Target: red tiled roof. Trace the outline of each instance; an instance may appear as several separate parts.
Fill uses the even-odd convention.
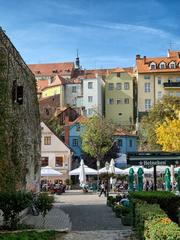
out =
[[[28,66],[35,75],[51,75],[58,74],[62,75],[67,74],[71,75],[72,72],[74,68],[74,63],[72,62],[65,62],[63,63],[53,63],[35,64],[29,64]]]
[[[52,80],[50,84],[43,89],[45,89],[57,86],[63,85],[71,82],[71,80],[63,78],[63,77],[59,75],[56,75],[52,77]]]
[[[85,115],[80,115],[75,121],[71,122],[70,121],[70,125],[72,125],[76,123],[85,123],[87,121],[87,117],[83,116]]]
[[[40,80],[36,81],[37,83],[37,92],[40,93],[41,93],[44,88],[48,86],[48,80]]]
[[[169,51],[169,53],[168,57],[146,57],[142,58],[139,56],[140,57],[136,57],[136,63],[137,71],[140,73],[147,73],[164,72],[166,73],[171,72],[180,72],[180,66],[179,68],[180,58],[180,51]],[[176,68],[169,68],[168,64],[172,61],[175,61],[176,65]],[[161,69],[159,68],[159,64],[162,62],[166,63],[167,67],[168,68]],[[156,63],[156,69],[150,69],[150,65],[152,62]]]

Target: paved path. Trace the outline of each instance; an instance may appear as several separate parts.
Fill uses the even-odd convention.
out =
[[[50,229],[68,229],[69,233],[62,237],[56,240],[125,240],[134,239],[130,237],[132,233],[131,228],[122,225],[120,219],[116,218],[110,207],[106,206],[106,199],[104,196],[98,197],[98,195],[93,193],[84,194],[80,192],[68,192],[60,196],[56,195],[55,200],[54,208],[49,212],[46,218],[45,224],[45,228]],[[42,227],[43,222],[40,216],[35,217],[30,215],[29,214],[25,220],[26,223],[33,224],[37,227]]]

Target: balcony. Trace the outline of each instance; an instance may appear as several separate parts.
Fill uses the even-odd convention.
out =
[[[164,85],[164,88],[180,88],[180,82],[173,82],[167,81],[169,82],[166,82],[162,85]]]

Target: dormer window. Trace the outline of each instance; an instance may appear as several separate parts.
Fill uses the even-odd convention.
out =
[[[176,63],[173,61],[169,63],[169,68],[174,69],[176,68]]]
[[[152,62],[150,65],[150,69],[152,70],[156,69],[156,63]]]
[[[162,69],[165,69],[166,68],[166,64],[163,62],[161,62],[159,66],[161,70]]]

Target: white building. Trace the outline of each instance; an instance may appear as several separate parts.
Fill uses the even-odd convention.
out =
[[[65,104],[67,104],[73,107],[79,107],[77,105],[78,100],[77,99],[82,96],[83,92],[82,94],[82,86],[81,82],[77,82],[79,83],[68,83],[65,85],[64,86],[64,100]]]
[[[60,177],[63,181],[69,178],[69,172],[71,169],[71,152],[69,148],[49,129],[44,123],[45,122],[41,122],[41,165],[42,167],[49,166],[58,171],[64,174]]]
[[[90,117],[96,114],[101,116],[104,115],[104,88],[105,84],[101,77],[96,74],[87,74],[83,79],[83,105],[85,109],[84,111],[85,115],[85,116]]]

